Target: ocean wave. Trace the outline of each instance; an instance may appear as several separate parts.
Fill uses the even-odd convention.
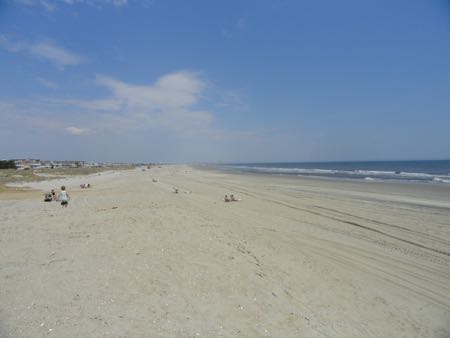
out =
[[[333,169],[311,168],[301,168],[295,167],[291,168],[281,167],[272,167],[244,165],[226,165],[225,168],[243,171],[280,175],[281,174],[303,176],[310,176],[336,178],[349,178],[369,180],[409,181],[412,182],[427,182],[450,183],[449,176],[447,175],[435,175],[427,173],[381,170],[365,170],[359,169],[351,170]]]
[[[364,175],[392,175],[397,174],[397,172],[391,171],[384,171],[366,170],[354,170],[352,171],[344,171],[346,172],[359,174]]]
[[[435,175],[424,173],[406,172],[401,172],[398,174],[402,176],[415,177],[422,177],[431,178],[435,177]]]
[[[441,178],[442,177],[435,177],[434,176],[433,181],[437,182],[446,183],[450,183],[450,180]]]

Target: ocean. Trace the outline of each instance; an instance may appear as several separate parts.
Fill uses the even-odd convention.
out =
[[[427,182],[435,184],[450,184],[450,160],[424,160],[420,161],[376,161],[354,162],[297,162],[275,163],[242,163],[220,164],[215,165],[215,167],[222,170],[233,171],[248,173],[257,173],[271,175],[288,175],[325,178],[333,178],[353,180],[378,181],[405,182]]]

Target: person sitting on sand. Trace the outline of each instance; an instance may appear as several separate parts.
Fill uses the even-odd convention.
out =
[[[230,200],[233,201],[239,201],[241,200],[237,198],[236,199],[232,193],[230,196]]]
[[[227,196],[229,195],[225,195],[224,200],[226,202],[230,202],[231,201],[229,197]]]
[[[44,196],[44,201],[46,202],[50,202],[54,199],[52,199],[52,194],[50,193],[45,193]]]
[[[51,192],[52,199],[53,201],[57,201],[57,195],[54,189],[52,189]]]
[[[68,206],[68,203],[70,199],[70,197],[68,193],[65,189],[66,189],[65,186],[62,186],[61,189],[60,194],[59,192],[58,200],[61,201],[61,206],[66,207]]]

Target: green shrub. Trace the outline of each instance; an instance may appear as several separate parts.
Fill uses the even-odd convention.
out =
[[[0,169],[16,169],[16,166],[14,161],[12,160],[0,160]]]

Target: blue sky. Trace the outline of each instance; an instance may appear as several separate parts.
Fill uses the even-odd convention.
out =
[[[247,1],[103,0],[0,0],[0,157],[113,161],[208,162],[377,160],[416,159],[449,159],[450,155],[450,6],[449,1],[351,1],[252,0]]]

